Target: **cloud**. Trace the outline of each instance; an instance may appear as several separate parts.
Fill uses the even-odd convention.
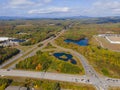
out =
[[[86,4],[86,2],[82,2],[79,0],[75,0],[78,2],[74,2],[74,0],[56,0],[58,1],[54,0],[1,0],[0,7],[0,15],[8,15],[9,12],[9,15],[20,15],[27,16],[29,15],[34,16],[38,16],[36,15],[40,16],[40,14],[44,16],[50,14],[51,16],[56,15],[57,16],[61,15],[62,17],[62,15],[67,16],[65,15],[70,16],[82,15],[89,16],[107,16],[120,15],[120,0],[91,0],[91,3],[89,0]],[[58,13],[60,14],[55,14]],[[52,12],[52,15],[51,14]]]
[[[6,9],[7,8],[32,8],[41,6],[47,3],[49,3],[53,0],[33,0],[35,1],[31,0],[9,0],[7,3]]]
[[[113,9],[120,8],[120,2],[116,1],[106,1],[102,2],[96,2],[93,4],[97,9],[97,7],[105,9]]]
[[[44,0],[45,3],[48,3],[52,1],[53,0]]]
[[[10,0],[12,1],[8,4],[13,5],[29,5],[34,4],[34,2],[26,0]]]
[[[6,8],[24,8],[35,4],[36,3],[28,0],[10,0],[12,1],[8,2],[8,4]]]
[[[69,12],[70,8],[66,7],[52,7],[48,8],[38,9],[28,11],[29,14],[43,14],[56,13],[62,13]]]
[[[110,16],[115,15],[120,15],[120,2],[119,1],[105,0],[104,1],[102,0],[100,1],[94,2],[90,8],[84,10],[84,13],[89,14],[93,16],[109,16],[112,15]]]

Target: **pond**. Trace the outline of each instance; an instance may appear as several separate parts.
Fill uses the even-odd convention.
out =
[[[71,54],[61,53],[63,52],[59,53],[54,53],[53,55],[60,60],[66,61],[70,61],[72,64],[76,64],[78,63],[74,60],[72,55]]]
[[[25,40],[17,39],[15,39],[11,41],[16,42],[20,43],[25,42]]]
[[[71,43],[71,42],[79,45],[80,46],[87,46],[88,44],[88,39],[75,40],[67,39],[63,41],[67,42],[65,43]]]

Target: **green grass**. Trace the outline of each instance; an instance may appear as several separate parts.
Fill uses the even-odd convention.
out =
[[[109,73],[107,69],[104,68],[101,70],[104,75],[109,76]]]

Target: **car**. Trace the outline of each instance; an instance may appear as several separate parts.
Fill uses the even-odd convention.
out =
[[[7,69],[7,71],[10,71],[10,69]]]

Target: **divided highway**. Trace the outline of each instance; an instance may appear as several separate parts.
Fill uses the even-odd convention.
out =
[[[32,78],[45,79],[56,80],[61,81],[74,82],[85,83],[90,84],[89,78],[88,78],[85,76],[74,75],[64,74],[53,73],[47,72],[37,72],[27,71],[13,70],[8,71],[5,69],[0,69],[0,74],[2,74],[6,76],[10,76],[17,77],[15,76],[20,77],[25,77]]]
[[[54,40],[51,40],[51,42],[52,46],[53,46],[59,49],[64,51],[69,52],[73,55],[77,57],[78,57],[78,58],[82,64],[84,68],[85,72],[85,75],[90,78],[90,80],[94,86],[95,86],[97,90],[107,90],[109,86],[120,86],[120,79],[114,79],[116,80],[112,79],[108,80],[110,79],[106,79],[106,77],[101,77],[94,69],[88,62],[86,58],[84,56],[77,52],[71,49],[67,49],[57,45],[58,44],[55,44]]]
[[[67,49],[59,46],[56,44],[55,44],[54,40],[58,38],[59,36],[65,32],[65,30],[63,30],[55,37],[51,37],[48,39],[46,39],[46,40],[35,45],[35,47],[31,48],[31,50],[32,52],[28,54],[20,60],[23,60],[28,57],[34,56],[35,55],[37,51],[41,50],[45,47],[46,47],[48,43],[50,43],[55,47],[58,49],[68,52],[69,52],[75,56],[79,59],[83,66],[85,71],[85,75],[83,76],[75,75],[61,74],[57,73],[41,72],[24,71],[17,70],[13,70],[0,69],[0,75],[3,76],[5,75],[6,76],[24,77],[34,78],[45,79],[46,79],[62,81],[72,82],[81,83],[91,84],[95,86],[97,90],[107,90],[109,86],[120,86],[120,79],[116,79],[104,77],[101,77],[93,68],[89,63],[85,57],[79,53],[71,49]],[[16,60],[24,55],[30,51],[28,51],[24,53],[21,53],[17,56],[11,59],[7,62],[0,66],[0,68],[2,68],[12,62]],[[14,68],[15,66],[18,62],[14,63],[11,67],[10,65],[9,69],[11,68]],[[40,47],[38,47],[39,44],[44,44]]]
[[[12,63],[12,62],[16,62],[15,63],[9,67],[7,68],[10,69],[15,67],[15,65],[20,61],[17,62],[14,61],[18,60],[20,57],[22,61],[23,60],[27,58],[35,55],[37,51],[41,50],[42,48],[46,47],[47,43],[52,39],[54,38],[52,37],[49,38],[39,43],[34,45],[33,48],[31,48],[25,52],[22,52],[22,50],[19,51],[21,52],[17,55],[8,60],[4,63],[1,65],[0,64],[0,68],[3,68],[8,65]],[[43,44],[43,46],[39,47],[38,46],[39,44]],[[24,57],[23,58],[23,56],[24,56]]]

